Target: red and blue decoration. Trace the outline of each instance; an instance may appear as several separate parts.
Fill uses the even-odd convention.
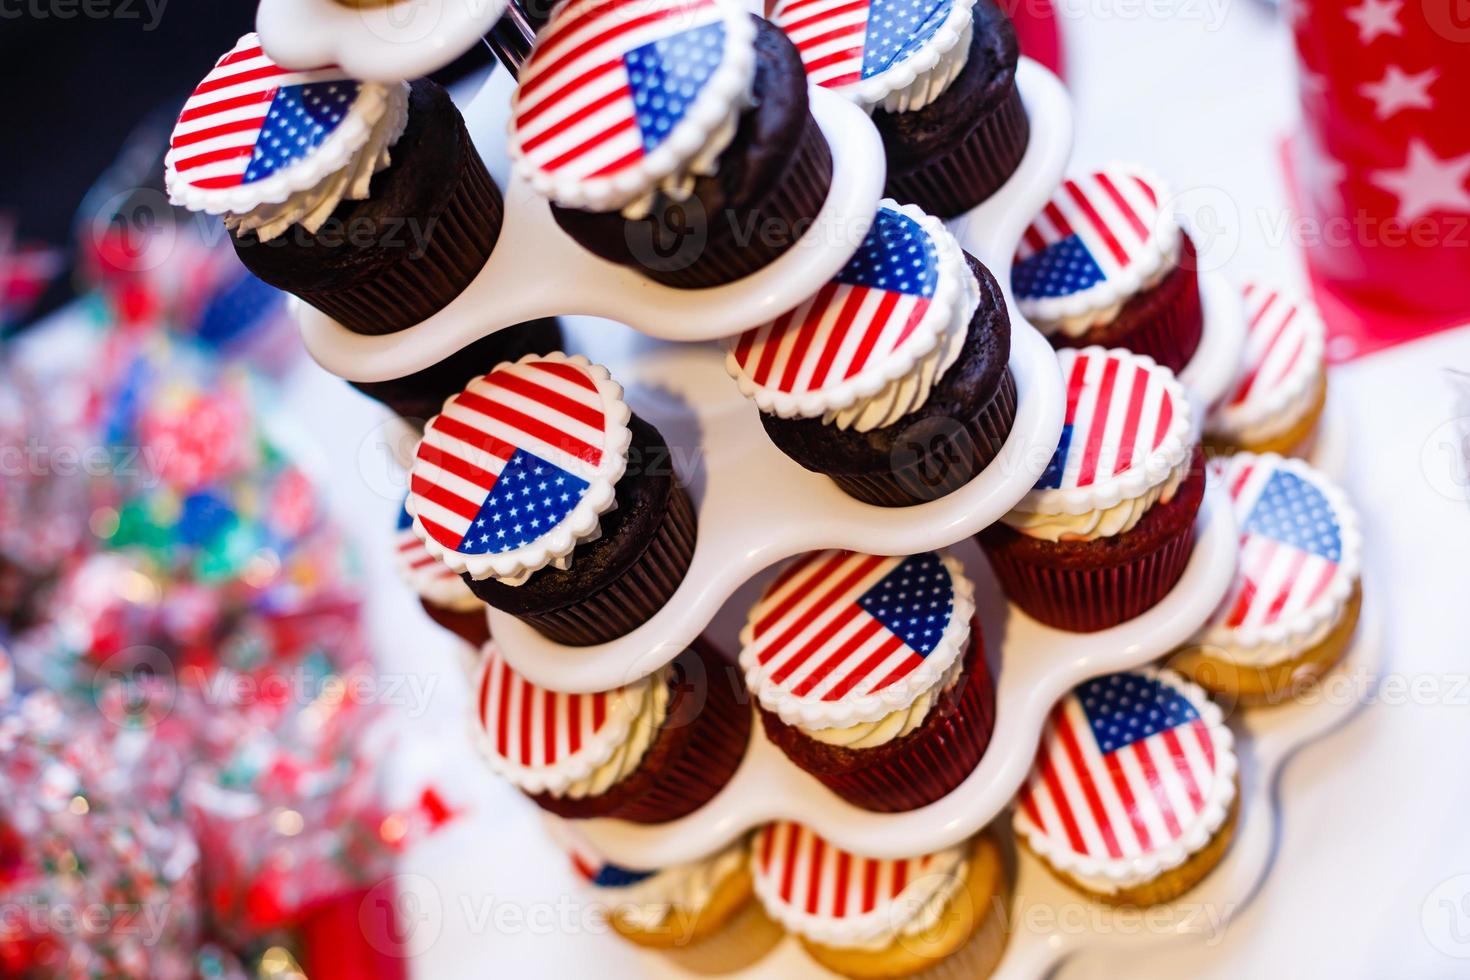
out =
[[[396,557],[404,577],[422,593],[419,583],[454,582],[463,585],[459,575],[443,562],[429,553],[413,529],[411,516],[405,507],[399,511],[394,541]]]
[[[810,80],[825,88],[840,89],[876,76],[911,58],[936,34],[950,16],[954,0],[813,0],[781,0],[772,11],[771,20],[788,35],[800,53]]]
[[[914,882],[928,875],[952,871],[955,865],[950,852],[938,852],[901,860],[879,859],[858,856],[837,848],[800,823],[785,821],[765,825],[757,834],[753,844],[752,871],[760,885],[762,896],[808,914],[838,921],[885,913]]]
[[[1320,358],[1323,326],[1314,314],[1301,308],[1295,301],[1278,290],[1248,283],[1243,289],[1248,319],[1248,331],[1242,375],[1234,390],[1225,401],[1226,406],[1236,407],[1247,403],[1257,392],[1270,392],[1287,383],[1294,373],[1305,366],[1304,356],[1311,347]]]
[[[1078,686],[1053,711],[1032,771],[1017,800],[1023,816],[1035,829],[1079,855],[1113,859],[1137,857],[1179,839],[1209,802],[1217,771],[1217,752],[1213,737],[1198,707],[1167,676],[1154,672],[1130,672],[1102,676]]]
[[[551,533],[580,502],[602,465],[607,422],[602,395],[591,373],[583,366],[565,360],[531,359],[502,366],[469,384],[427,426],[409,479],[411,509],[428,535],[445,549],[471,555],[504,553],[527,546]]]
[[[339,127],[358,97],[360,85],[334,66],[297,72],[280,68],[262,52],[257,34],[243,36],[194,90],[180,114],[170,141],[169,166],[184,182],[202,190],[216,190],[254,183],[306,159]]]
[[[611,178],[638,165],[643,159],[663,146],[704,90],[726,56],[727,34],[723,11],[714,0],[656,0],[631,11],[625,3],[609,2],[567,5],[543,31],[522,71],[512,114],[512,145],[531,166],[546,174],[573,180]]]
[[[485,657],[478,695],[479,718],[491,752],[510,766],[526,769],[550,767],[578,755],[600,735],[607,726],[612,700],[620,697],[625,689],[587,694],[556,692],[536,686],[514,671],[497,648],[492,646]]]
[[[813,297],[776,320],[742,334],[731,352],[739,371],[757,385],[785,393],[816,391],[827,385],[847,381],[900,348],[913,335],[929,308],[939,280],[939,259],[934,241],[915,218],[887,207],[881,208],[861,247],[842,270]]]
[[[627,888],[655,876],[659,872],[631,870],[612,863],[598,854],[577,833],[565,828],[558,836],[567,838],[565,844],[573,869],[582,880],[597,888]]]
[[[1344,541],[1342,523],[1332,500],[1311,477],[1306,466],[1292,466],[1278,457],[1243,454],[1229,458],[1217,471],[1229,491],[1241,533],[1241,548],[1234,586],[1216,616],[1216,623],[1233,629],[1268,626],[1302,614],[1326,597],[1335,578],[1342,572]]]
[[[1013,292],[1020,302],[1069,297],[1118,279],[1157,250],[1157,230],[1163,220],[1174,221],[1160,209],[1161,190],[1148,176],[1116,167],[1066,181],[1025,231],[1017,252],[1012,277]]]
[[[1163,443],[1178,411],[1172,373],[1126,351],[1087,348],[1059,350],[1058,359],[1066,384],[1067,398],[1063,429],[1059,445],[1036,487],[1042,489],[1086,488],[1121,475],[1145,462]]]
[[[761,690],[807,699],[831,702],[881,691],[912,673],[939,646],[954,613],[955,587],[952,572],[937,553],[891,558],[828,550],[803,556],[782,572],[751,611],[743,642],[742,664],[762,672]]]

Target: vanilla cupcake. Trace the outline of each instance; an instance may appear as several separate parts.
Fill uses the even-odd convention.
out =
[[[800,767],[848,802],[866,809],[887,812],[914,809],[947,795],[971,774],[988,746],[994,719],[994,693],[974,617],[973,587],[957,560],[940,552],[892,558],[829,550],[807,554],[782,571],[751,610],[743,633],[740,662],[768,738]]]
[[[784,822],[767,825],[757,833],[752,850],[754,889],[768,915],[797,937],[808,953],[824,967],[843,976],[865,980],[922,975],[933,980],[973,980],[987,976],[998,963],[1005,944],[1009,887],[998,843],[986,832],[952,848],[901,860],[865,858],[839,849],[800,824]]]
[[[459,636],[477,650],[489,639],[488,608],[469,588],[461,577],[440,560],[429,553],[412,529],[412,519],[405,508],[400,510],[394,541],[395,568],[401,579],[413,589],[427,615],[441,626]]]
[[[1243,288],[1248,327],[1244,360],[1234,388],[1210,414],[1205,425],[1205,442],[1222,452],[1239,451],[1293,455],[1308,445],[1323,411],[1326,397],[1325,326],[1314,308],[1302,299],[1278,287],[1252,283]]]
[[[1240,556],[1233,585],[1223,602],[1194,640],[1175,655],[1170,665],[1211,691],[1249,703],[1279,703],[1315,681],[1341,659],[1355,632],[1361,605],[1361,541],[1356,514],[1341,490],[1322,474],[1301,461],[1244,453],[1212,462],[1212,473],[1229,491],[1240,533]]]
[[[1223,858],[1234,832],[1239,792],[1233,736],[1217,706],[1197,687],[1169,671],[1146,668],[1092,679],[1067,694],[1051,713],[1033,769],[1016,800],[1014,823],[1018,839],[1063,882],[1113,905],[1145,905],[1171,901],[1195,886]]]
[[[750,713],[740,693],[726,682],[725,659],[701,640],[694,647],[654,673],[610,691],[582,694],[558,692],[537,686],[513,670],[493,641],[485,646],[475,689],[475,738],[490,767],[550,813],[573,819],[608,817],[643,823],[661,823],[686,815],[710,800],[730,779],[743,756],[749,737]]]

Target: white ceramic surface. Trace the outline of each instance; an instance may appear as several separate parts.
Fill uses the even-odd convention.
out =
[[[266,52],[278,63],[287,68],[307,68],[336,63],[356,78],[386,82],[417,78],[443,67],[478,43],[506,9],[507,0],[395,0],[384,5],[356,9],[334,0],[260,0],[255,24]]]
[[[656,285],[631,269],[600,260],[580,248],[556,226],[546,202],[514,178],[508,186],[501,243],[476,279],[452,302],[429,319],[406,330],[383,336],[356,335],[315,309],[302,304],[299,317],[303,340],[314,358],[328,371],[351,380],[372,381],[401,377],[435,363],[484,335],[525,320],[558,314],[583,314],[613,319],[662,339],[692,341],[726,337],[771,319],[802,302],[836,274],[862,241],[880,199],[885,170],[879,137],[864,112],[826,90],[812,88],[812,109],[833,149],[834,171],[831,192],[813,228],[769,267],[734,283],[709,289],[683,290]],[[1071,115],[1066,93],[1054,75],[1023,59],[1017,79],[1032,122],[1031,140],[1019,170],[991,200],[961,221],[965,242],[1003,281],[1008,278],[1010,256],[1020,232],[1014,212],[1028,213],[1050,194],[1065,167],[1071,144]],[[482,127],[482,120],[502,116],[470,109],[471,132],[482,149],[504,141]],[[488,86],[483,98],[503,99],[504,85]],[[548,288],[547,270],[556,270],[554,288]],[[1001,233],[1015,232],[1001,248]]]
[[[949,795],[925,807],[899,814],[876,814],[848,805],[787,761],[754,724],[750,751],[729,785],[704,807],[680,821],[651,826],[608,820],[583,822],[580,826],[613,861],[631,867],[657,867],[706,855],[745,830],[776,819],[799,819],[838,846],[863,855],[903,857],[952,845],[984,827],[1011,800],[1029,769],[1046,715],[1064,693],[1088,677],[1143,665],[1186,641],[1220,602],[1232,578],[1236,559],[1236,530],[1228,504],[1219,490],[1211,487],[1197,522],[1197,547],[1181,582],[1160,604],[1142,616],[1109,630],[1091,634],[1067,633],[1042,626],[1006,604],[978,547],[969,541],[953,549],[976,584],[977,614],[996,691],[997,715],[992,739],[976,771]]]

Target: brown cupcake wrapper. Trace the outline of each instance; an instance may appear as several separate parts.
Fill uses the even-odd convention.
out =
[[[1184,523],[1178,532],[1163,539],[1157,548],[1127,563],[1086,570],[1060,568],[1022,559],[1009,549],[984,549],[1006,597],[1028,615],[1047,626],[1073,632],[1094,632],[1112,627],[1141,615],[1161,601],[1181,578],[1194,548],[1194,520]]]
[[[701,638],[674,663],[683,672],[672,679],[673,689],[665,724],[637,770],[599,796],[571,799],[541,793],[531,797],[543,809],[569,819],[604,817],[645,824],[663,823],[683,817],[707,803],[729,782],[743,758],[750,739],[751,714],[738,678],[727,671],[728,661]]]
[[[950,218],[976,207],[1002,187],[1019,166],[1029,141],[1029,120],[1012,75],[1008,91],[997,106],[962,140],[949,151],[926,161],[920,166],[903,173],[889,172],[884,192],[901,203],[913,204],[940,218]]]
[[[1166,305],[1155,315],[1143,318],[1123,335],[1118,336],[1112,344],[1152,358],[1158,363],[1177,373],[1189,364],[1199,347],[1203,335],[1204,316],[1197,270],[1191,267],[1180,270],[1184,274],[1183,285],[1174,301]],[[1096,342],[1085,337],[1071,338],[1059,333],[1047,337],[1055,348],[1082,348]]]
[[[754,210],[728,210],[710,217],[706,228],[731,229],[731,235],[722,235],[718,241],[704,243],[701,255],[686,265],[678,254],[680,268],[662,269],[646,264],[637,267],[647,278],[670,287],[691,289],[712,287],[735,281],[761,270],[798,243],[824,205],[832,180],[832,153],[820,127],[808,111],[805,128],[787,170],[763,206]],[[770,240],[760,234],[761,227],[781,228],[784,233]]]
[[[405,244],[401,258],[346,287],[327,291],[301,291],[300,298],[359,334],[380,335],[404,330],[424,320],[445,307],[479,274],[497,241],[503,218],[503,200],[461,120],[459,124],[463,159],[458,185],[429,230],[423,254],[411,255]],[[404,215],[406,221],[429,221],[425,216]]]
[[[675,481],[665,516],[648,548],[623,574],[601,590],[563,608],[517,617],[554,642],[570,646],[587,646],[606,642],[628,633],[645,623],[664,606],[682,582],[691,560],[697,536],[697,524],[692,502],[684,485]]]
[[[975,769],[988,746],[993,729],[995,710],[995,691],[982,653],[978,621],[973,628],[971,647],[965,658],[963,686],[952,710],[937,709],[919,728],[886,747],[837,753],[842,762],[818,772],[808,752],[819,744],[795,727],[786,725],[773,713],[759,708],[767,735],[790,759],[847,802],[873,812],[900,812],[915,809],[941,799],[963,782]]]
[[[973,479],[998,456],[1010,433],[1016,413],[1017,393],[1013,376],[1007,366],[995,393],[976,415],[950,430],[935,445],[918,445],[912,461],[884,472],[868,473],[828,474],[847,495],[869,504],[888,507],[911,506],[940,498],[960,488]]]
[[[426,613],[435,623],[463,639],[477,650],[490,640],[490,632],[487,615],[488,607],[481,605],[478,609],[470,611],[459,611],[437,606],[421,598],[420,603]]]

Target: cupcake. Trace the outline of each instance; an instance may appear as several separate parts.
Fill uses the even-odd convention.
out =
[[[1205,434],[1207,444],[1225,453],[1236,451],[1293,454],[1308,444],[1322,413],[1326,397],[1325,326],[1313,308],[1280,288],[1248,283],[1244,288],[1248,327],[1244,362],[1236,386],[1206,419]]]
[[[336,66],[295,72],[277,66],[262,52],[257,34],[243,36],[190,95],[174,128],[164,165],[170,201],[195,211],[222,214],[241,262],[263,281],[294,294],[359,334],[385,334],[413,326],[444,307],[478,274],[499,235],[503,203],[446,91],[430,80],[388,84],[351,80]]]
[[[395,550],[395,567],[400,577],[415,591],[426,614],[442,627],[459,636],[477,650],[490,638],[486,606],[454,571],[440,560],[429,554],[412,527],[412,519],[407,510],[401,508],[394,540]]]
[[[581,246],[608,261],[633,267],[657,282],[680,288],[708,287],[736,280],[764,267],[795,244],[822,209],[832,176],[829,146],[811,114],[800,57],[781,31],[747,13],[738,0],[653,0],[635,5],[622,0],[559,3],[522,69],[512,107],[509,150],[517,174],[551,202],[555,221]]]
[[[546,354],[563,349],[565,345],[559,322],[554,318],[543,318],[515,325],[488,335],[470,344],[444,360],[422,370],[400,378],[376,382],[350,382],[354,388],[385,405],[406,420],[424,421],[438,413],[446,400],[488,369],[505,361],[516,361],[528,354]]]
[[[741,665],[768,738],[796,764],[848,802],[869,810],[889,812],[915,809],[947,795],[973,772],[988,744],[994,722],[994,694],[974,615],[973,588],[956,559],[937,553],[891,558],[830,551],[807,554],[784,569],[752,608],[742,635]]]
[[[1019,51],[1015,30],[1006,14],[989,0],[948,0],[924,7],[884,9],[834,0],[778,0],[771,13],[772,22],[787,34],[800,53],[810,80],[870,110],[884,144],[888,165],[887,194],[946,219],[972,209],[1000,188],[1017,168],[1026,149],[1030,126],[1015,82]]]
[[[1013,821],[1018,839],[1064,883],[1112,905],[1148,905],[1174,900],[1202,880],[1222,859],[1233,835],[1238,809],[1237,765],[1232,734],[1219,710],[1201,690],[1168,670],[1145,669],[1095,678],[1074,689],[1053,709],[1031,774],[1017,798]]]
[[[763,915],[753,895],[748,838],[744,837],[702,859],[653,870],[633,870],[608,862],[575,828],[565,823],[554,824],[551,835],[567,850],[577,876],[615,934],[639,946],[680,954],[681,961],[693,954],[706,962],[732,969],[768,950],[780,939],[781,932]]]
[[[744,333],[729,343],[726,368],[756,405],[768,436],[781,451],[808,470],[827,475],[851,497],[878,506],[903,506],[933,500],[968,483],[1000,453],[1015,417],[1016,387],[1008,367],[1010,326],[1000,286],[986,268],[964,251],[938,220],[914,208],[884,201],[860,249],[837,276],[808,301],[771,322]]]
[[[1356,514],[1339,488],[1317,471],[1299,461],[1246,453],[1212,462],[1212,473],[1229,491],[1240,534],[1240,556],[1232,589],[1194,641],[1177,654],[1170,665],[1211,691],[1248,703],[1275,703],[1287,699],[1322,676],[1342,657],[1355,631],[1361,605],[1360,568],[1361,541]]]
[[[784,822],[767,825],[758,832],[752,847],[753,889],[769,915],[796,937],[808,953],[825,968],[845,977],[870,980],[921,975],[934,980],[975,980],[991,974],[1005,946],[1010,888],[998,843],[989,832],[944,850],[900,860],[866,858],[839,849],[800,824]]]
[[[696,529],[691,499],[669,465],[670,451],[655,428],[631,413],[606,368],[557,352],[500,365],[453,396],[427,425],[412,466],[406,506],[429,553],[460,573],[483,602],[520,618],[556,643],[581,646],[604,642],[630,632],[653,616],[677,589],[692,558]]]
[[[492,770],[508,780],[545,810],[565,818],[607,817],[648,824],[667,822],[690,813],[709,801],[730,779],[743,756],[749,736],[750,715],[737,691],[726,681],[724,658],[701,640],[695,646],[656,672],[611,691],[588,694],[562,693],[540,688],[513,671],[493,641],[485,646],[475,691],[479,742]]]
[[[1172,373],[1145,357],[1121,350],[1060,350],[1058,357],[1068,396],[1060,444],[1040,480],[1003,519],[980,533],[979,539],[1006,595],[1027,614],[1049,626],[1083,633],[1108,628],[1141,614],[1159,602],[1181,577],[1194,546],[1194,526],[1205,488],[1204,457],[1193,441],[1190,403]]]
[[[1194,244],[1165,206],[1170,194],[1159,178],[1131,166],[1115,165],[1065,182],[1026,230],[1017,251],[1012,274],[1013,293],[1021,313],[1058,348],[1106,347],[1123,348],[1148,356],[1176,373],[1188,365],[1199,345],[1204,321]]]

